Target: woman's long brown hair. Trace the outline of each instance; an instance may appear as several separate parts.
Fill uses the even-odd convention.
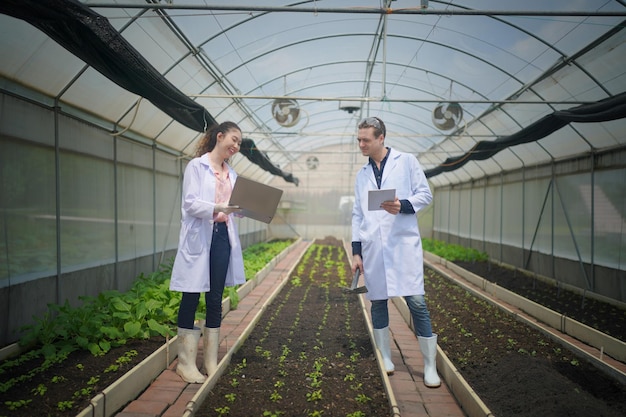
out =
[[[226,134],[230,130],[235,129],[241,131],[239,127],[236,123],[229,121],[225,121],[218,125],[214,125],[209,128],[205,133],[203,137],[198,144],[196,151],[196,157],[202,156],[204,154],[211,151],[215,148],[217,141],[217,137],[218,133]]]

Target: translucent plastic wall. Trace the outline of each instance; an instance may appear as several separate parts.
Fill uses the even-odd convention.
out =
[[[474,182],[436,189],[434,204],[434,236],[439,239],[472,247],[487,252],[492,259],[524,269],[618,300],[626,300],[626,195],[623,188],[626,183],[626,170],[619,161],[625,156],[623,151],[525,169]]]
[[[176,247],[180,204],[179,179],[180,163],[176,157],[153,151],[151,147],[116,138],[83,122],[64,117],[58,119],[58,154],[55,148],[55,131],[52,112],[47,112],[40,123],[25,123],[21,126],[2,125],[8,128],[17,127],[13,132],[3,132],[1,156],[2,160],[3,232],[2,246],[6,266],[0,272],[4,285],[59,272],[65,272],[148,255]],[[45,111],[33,106],[28,113]],[[25,118],[21,115],[14,114],[17,120]],[[57,260],[57,245],[60,249]]]
[[[0,99],[0,345],[14,340],[20,328],[34,316],[45,312],[48,304],[79,303],[79,296],[94,296],[102,291],[112,289],[127,290],[139,274],[155,271],[161,264],[171,261],[178,243],[180,220],[181,181],[186,161],[173,153],[158,149],[148,141],[120,136],[116,137],[95,125],[64,114],[55,114],[50,108],[5,95]],[[243,246],[267,239],[267,228],[263,223],[243,219],[240,224]]]

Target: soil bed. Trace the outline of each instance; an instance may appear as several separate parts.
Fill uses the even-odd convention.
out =
[[[250,337],[233,358],[230,367],[206,399],[197,416],[218,416],[228,410],[228,416],[387,416],[390,411],[357,297],[341,293],[340,286],[349,285],[350,272],[341,241],[333,238],[315,241],[316,251],[305,257]],[[501,312],[426,268],[426,292],[435,332],[439,333],[439,344],[475,391],[497,417],[555,417],[626,416],[626,388],[545,336]],[[74,352],[63,362],[0,394],[0,417],[74,416],[87,405],[92,397],[163,345],[165,339],[158,337],[149,340],[133,341],[98,358],[87,352]],[[626,312],[609,305],[588,299],[583,304],[582,297],[492,264],[459,262],[460,266],[504,287],[624,341]],[[41,358],[20,365],[18,374],[0,373],[0,385],[41,365]],[[32,402],[11,408],[27,397]],[[89,387],[90,393],[74,394]],[[64,404],[68,407],[61,411],[59,404]]]
[[[163,345],[166,341],[162,336],[146,340],[131,340],[126,345],[112,348],[106,355],[97,357],[85,350],[72,352],[62,363],[56,364],[44,371],[36,374],[32,379],[22,382],[5,392],[0,392],[0,416],[23,417],[41,416],[70,417],[75,416],[86,407],[95,395],[114,382]],[[43,359],[39,358],[26,362],[20,366],[0,375],[0,384],[25,374],[24,369],[35,369],[42,365]],[[15,404],[26,398],[31,401],[15,409]]]
[[[578,358],[570,351],[542,334],[455,285],[431,269],[426,268],[425,287],[434,330],[439,336],[439,345],[477,394],[497,417],[557,417],[626,416],[626,387],[598,370],[590,364]],[[484,271],[475,273],[488,279]],[[505,281],[500,274],[499,282]]]
[[[257,325],[241,348],[233,356],[230,365],[197,412],[195,416],[299,416],[386,416],[391,413],[357,295],[344,295],[340,286],[347,286],[351,275],[342,242],[334,238],[317,239],[306,253],[281,292],[265,312]]]
[[[454,262],[459,266],[500,286],[553,310],[598,330],[622,341],[626,341],[626,311],[610,304],[587,297],[545,282],[517,271],[488,262]]]

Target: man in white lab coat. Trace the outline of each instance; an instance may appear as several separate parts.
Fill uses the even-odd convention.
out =
[[[375,117],[362,119],[358,126],[358,145],[363,155],[368,157],[368,162],[356,174],[355,201],[352,213],[352,225],[353,273],[358,267],[363,273],[368,291],[367,296],[371,303],[372,320],[376,344],[381,353],[387,373],[393,373],[394,367],[391,357],[389,339],[388,298],[400,296],[404,297],[411,313],[415,329],[424,360],[424,384],[429,387],[439,387],[441,382],[436,369],[437,335],[432,333],[430,317],[424,298],[423,254],[419,230],[415,213],[429,205],[432,199],[432,194],[423,171],[414,156],[385,146],[386,127],[383,121]],[[369,190],[395,189],[395,199],[383,202],[378,209],[368,210]]]

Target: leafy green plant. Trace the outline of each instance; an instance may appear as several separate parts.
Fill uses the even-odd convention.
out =
[[[8,401],[4,403],[7,405],[8,409],[13,411],[18,409],[29,404],[32,400],[25,400],[21,399],[23,400],[12,401]]]
[[[262,417],[280,417],[280,416],[285,414],[284,412],[280,411],[275,411],[265,410],[262,415],[264,416]]]
[[[230,408],[227,406],[223,406],[225,407],[218,407],[214,409],[218,414],[220,416],[225,416],[229,414],[230,412]]]
[[[236,375],[240,375],[247,365],[247,361],[246,358],[243,358],[241,362],[238,364],[236,366],[233,370],[231,370],[230,374],[234,376]]]
[[[362,389],[363,385],[363,384],[359,382],[360,383],[352,384],[351,383],[350,388],[355,391],[358,391]]]
[[[238,307],[239,301],[240,300],[239,295],[237,291],[237,287],[236,286],[234,287],[227,287],[225,290],[225,294],[224,296],[229,298],[230,300],[230,308],[234,310]]]
[[[514,339],[510,338],[508,338],[507,341],[507,348],[509,349],[513,349],[516,344],[517,346],[517,342]]]
[[[47,391],[47,387],[43,384],[39,384],[36,388],[31,391],[32,392],[36,395],[44,396]]]
[[[423,238],[422,242],[424,250],[432,253],[449,261],[465,261],[469,262],[482,261],[487,261],[489,256],[485,253],[471,248],[466,248],[462,246],[428,238]]]
[[[169,281],[173,264],[173,258],[168,263],[160,265],[158,270],[148,275],[140,274],[129,291],[122,293],[116,290],[104,291],[96,297],[79,297],[83,304],[78,307],[72,307],[67,300],[63,305],[49,304],[47,312],[40,318],[35,318],[34,324],[23,327],[24,335],[20,341],[20,346],[35,347],[35,353],[39,350],[47,357],[52,357],[60,351],[66,352],[78,349],[85,349],[97,356],[105,354],[114,346],[124,345],[128,339],[143,339],[159,335],[166,337],[175,335],[175,322],[181,294],[169,290]],[[247,278],[254,276],[279,253],[291,244],[293,240],[279,240],[252,245],[244,250],[244,266]],[[236,308],[238,301],[238,296],[234,287],[229,287],[227,294],[231,299],[231,307]],[[197,314],[202,317],[204,308],[202,298]]]
[[[93,388],[89,387],[84,387],[79,390],[75,391],[72,397],[72,398],[76,399],[80,399],[82,397],[89,398],[93,392]]]
[[[320,390],[317,390],[309,392],[306,395],[307,401],[311,401],[313,402],[318,401],[322,399],[322,391]]]
[[[39,346],[42,353],[49,358],[60,352],[67,352],[78,349],[85,349],[97,356],[101,356],[110,350],[112,346],[121,346],[130,338],[146,338],[157,335],[168,336],[174,335],[173,322],[180,296],[168,290],[172,266],[162,265],[158,272],[148,275],[140,275],[127,293],[121,293],[115,290],[103,292],[96,297],[79,297],[83,304],[78,307],[71,307],[68,301],[61,305],[48,304],[49,311],[40,319],[35,319],[35,324],[23,328],[26,332],[20,342],[21,346]]]
[[[370,401],[371,401],[371,398],[364,394],[361,393],[357,395],[358,396],[354,399],[360,404],[365,404]]]
[[[104,373],[117,372],[119,369],[119,365],[115,364],[113,364],[104,370]]]
[[[283,240],[276,240],[269,242],[259,243],[248,247],[243,251],[243,255],[246,277],[247,280],[252,279],[260,271],[277,255],[292,244],[294,240],[288,239]]]
[[[61,401],[57,403],[57,409],[60,411],[70,410],[72,409],[74,405],[74,401]]]
[[[270,396],[270,400],[273,402],[277,402],[281,400],[282,400],[283,397],[281,395],[277,390],[274,390]]]

